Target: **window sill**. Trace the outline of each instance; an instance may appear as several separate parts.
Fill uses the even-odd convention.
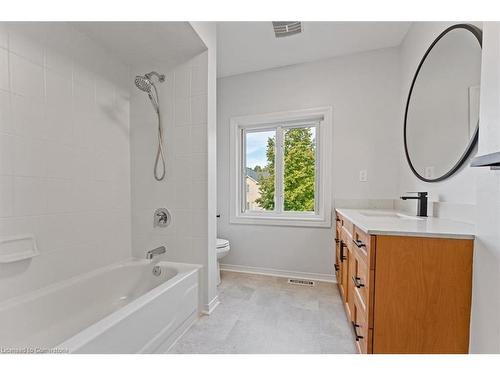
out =
[[[288,217],[266,216],[268,217],[253,215],[242,215],[240,216],[235,216],[230,218],[230,223],[233,224],[259,225],[272,226],[308,227],[329,228],[331,227],[331,222],[330,217],[326,218],[317,216],[311,217]]]

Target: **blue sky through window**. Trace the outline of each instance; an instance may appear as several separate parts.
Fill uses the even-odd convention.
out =
[[[266,151],[267,143],[268,138],[273,138],[275,135],[275,131],[265,131],[261,132],[251,132],[246,134],[246,166],[253,169],[257,165],[263,167],[267,165]]]

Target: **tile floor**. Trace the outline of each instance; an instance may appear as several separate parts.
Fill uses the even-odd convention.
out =
[[[220,304],[210,316],[202,316],[168,352],[177,354],[192,353],[253,353],[257,354],[264,353],[272,354],[283,353],[356,353],[352,331],[343,309],[339,293],[335,284],[327,283],[317,283],[315,287],[288,285],[287,279],[275,277],[228,272],[222,272],[222,283],[219,287]]]

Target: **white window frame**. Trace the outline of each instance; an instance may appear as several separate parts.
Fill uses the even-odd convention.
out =
[[[263,114],[257,115],[233,117],[230,120],[230,223],[237,224],[247,224],[316,227],[331,227],[331,203],[332,191],[331,187],[332,131],[332,107],[326,107],[316,108]],[[275,190],[282,193],[275,195],[275,211],[246,211],[245,174],[245,133],[253,131],[261,131],[279,129],[276,133],[276,158],[283,160],[282,138],[283,129],[311,125],[316,126],[316,169],[315,212],[299,212],[281,211],[283,199],[283,188],[280,183],[280,179],[276,178]],[[281,163],[276,163],[275,175],[279,176],[283,174]]]

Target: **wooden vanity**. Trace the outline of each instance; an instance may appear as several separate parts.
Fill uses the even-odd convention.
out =
[[[352,324],[359,352],[376,354],[417,353],[425,354],[440,353],[468,353],[472,282],[473,228],[465,223],[444,222],[437,219],[398,218],[396,213],[381,215],[378,221],[376,215],[363,216],[360,210],[341,210],[336,210],[335,243],[335,269],[338,285],[348,317]]]

